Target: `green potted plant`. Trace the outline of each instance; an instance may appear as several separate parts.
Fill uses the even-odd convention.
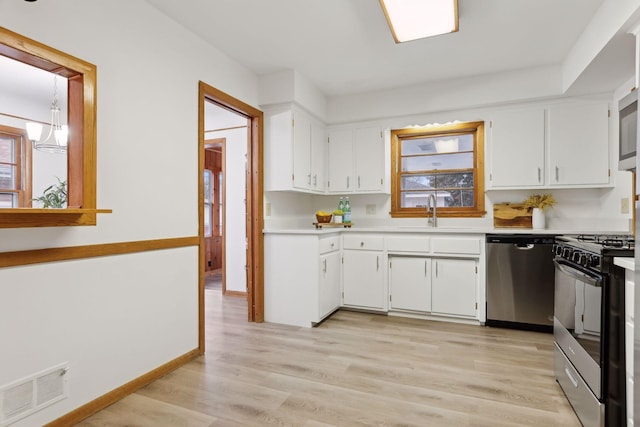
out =
[[[67,201],[67,184],[66,180],[62,181],[60,178],[56,177],[59,183],[51,185],[44,190],[42,196],[32,199],[34,201],[41,202],[44,208],[64,208]]]
[[[334,224],[335,223],[342,223],[343,213],[343,211],[339,209],[337,209],[333,211]]]

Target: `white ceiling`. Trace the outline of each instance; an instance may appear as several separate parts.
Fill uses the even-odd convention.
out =
[[[145,0],[159,10],[191,30],[231,57],[259,75],[293,68],[312,82],[327,96],[336,96],[436,81],[561,63],[603,0],[459,0],[460,32],[395,45],[378,0],[182,0]]]

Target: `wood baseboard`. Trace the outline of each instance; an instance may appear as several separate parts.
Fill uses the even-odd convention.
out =
[[[173,371],[200,356],[201,354],[200,349],[195,349],[123,385],[88,403],[45,425],[45,427],[64,427],[76,424],[103,409],[113,404],[143,387]]]

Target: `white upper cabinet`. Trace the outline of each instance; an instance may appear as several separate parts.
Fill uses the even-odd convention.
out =
[[[327,188],[328,192],[333,193],[342,193],[353,192],[353,162],[353,144],[352,140],[353,136],[352,130],[345,130],[333,131],[329,133],[328,156],[328,164],[329,168]]]
[[[560,105],[549,107],[548,112],[549,165],[548,175],[550,186],[583,185],[605,185],[609,183],[609,108],[607,103],[579,105]]]
[[[544,180],[545,112],[543,108],[538,109],[505,111],[493,114],[490,126],[490,158],[489,187],[495,188],[524,186],[531,187],[544,186]]]
[[[354,191],[359,192],[379,192],[383,190],[384,176],[384,142],[382,130],[376,126],[371,128],[362,128],[354,130],[355,172],[356,185]]]
[[[326,182],[326,163],[327,136],[326,129],[324,125],[316,121],[311,123],[311,147],[310,151],[311,159],[310,167],[311,181],[311,187],[313,191],[324,192],[326,189],[325,180]]]
[[[292,114],[292,120],[293,142],[292,146],[293,152],[293,187],[301,189],[312,189],[311,156],[311,118],[305,114],[294,111]]]
[[[325,189],[325,169],[326,129],[324,125],[302,110],[293,106],[288,106],[270,109],[265,112],[265,149],[264,153],[265,175],[265,191],[278,191],[291,190],[315,193],[323,193]]]
[[[610,147],[609,134],[609,108],[606,102],[585,101],[559,104],[527,109],[497,112],[492,115],[491,120],[489,142],[487,149],[489,159],[488,180],[488,189],[520,188],[587,187],[602,187],[610,185],[609,170],[610,166],[609,151]]]
[[[372,127],[331,131],[329,135],[328,161],[329,177],[327,187],[329,193],[375,193],[382,192],[384,187],[385,161],[385,154],[383,132],[379,127]]]

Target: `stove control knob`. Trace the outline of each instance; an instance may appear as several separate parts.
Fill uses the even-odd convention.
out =
[[[601,261],[600,256],[596,255],[591,255],[593,256],[590,256],[589,262],[587,266],[590,267],[599,268],[601,264]]]
[[[555,255],[560,256],[561,256],[563,248],[559,245],[555,245],[554,250]]]
[[[580,259],[584,254],[576,250],[574,250],[571,255],[571,261],[578,263]]]
[[[570,259],[571,258],[571,254],[572,252],[571,248],[568,248],[566,247],[562,249],[562,252],[561,257],[566,259]]]
[[[590,262],[591,262],[591,257],[589,254],[583,253],[579,256],[578,262],[581,266],[588,267]]]

